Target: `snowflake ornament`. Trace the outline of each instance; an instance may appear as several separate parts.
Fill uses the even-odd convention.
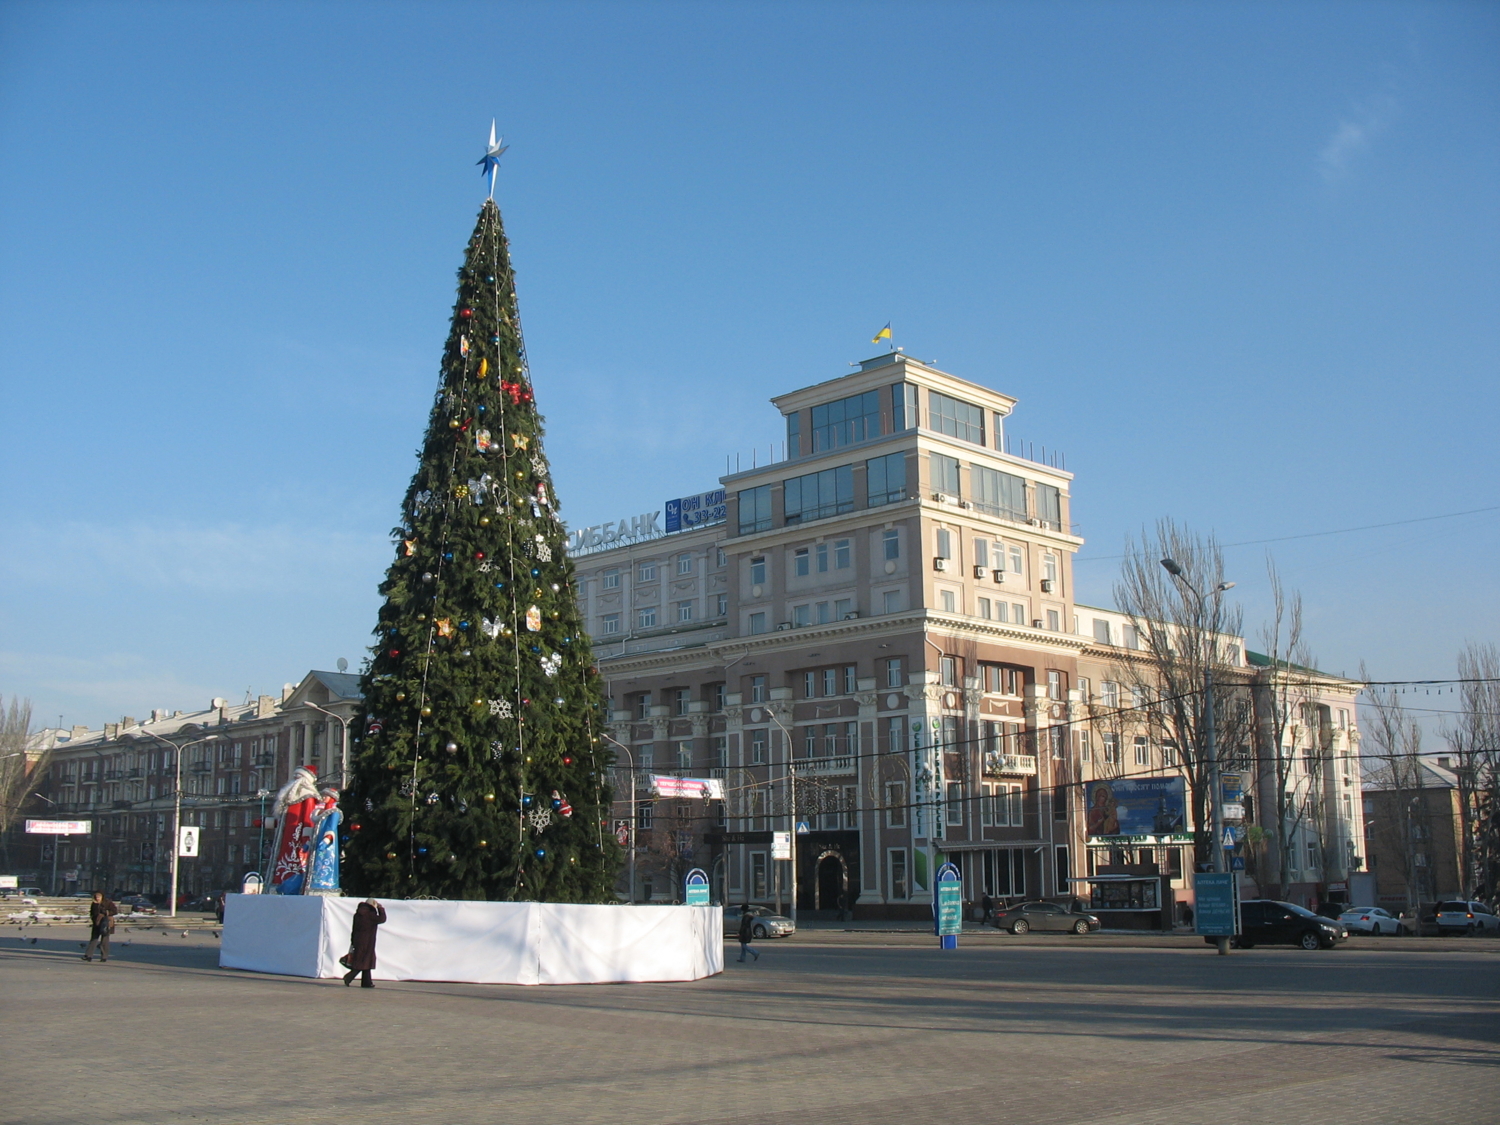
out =
[[[553,819],[552,810],[545,808],[535,808],[528,815],[528,820],[534,832],[539,834],[552,824]]]
[[[513,718],[513,712],[511,702],[506,699],[492,699],[488,701],[490,717]]]
[[[415,790],[415,780],[409,777],[404,779],[401,783],[399,791],[403,797],[411,797]]]

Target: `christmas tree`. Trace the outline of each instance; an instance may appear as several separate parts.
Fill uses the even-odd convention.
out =
[[[353,892],[387,897],[595,902],[610,898],[620,852],[605,823],[611,799],[605,775],[612,758],[600,738],[603,698],[573,587],[574,577],[542,442],[543,432],[525,357],[509,250],[499,210],[491,197],[483,206],[466,251],[440,381],[416,472],[406,493],[370,659],[362,676],[363,706],[347,801],[346,882]]]

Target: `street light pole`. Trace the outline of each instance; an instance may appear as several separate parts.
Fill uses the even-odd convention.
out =
[[[789,852],[790,880],[788,917],[795,924],[797,916],[797,892],[798,888],[795,747],[793,738],[771,707],[767,706],[765,710],[767,715],[783,734],[786,757],[787,779],[789,794],[788,804],[789,814]]]
[[[341,726],[341,757],[339,786],[341,790],[347,788],[349,779],[349,751],[348,720],[329,710],[311,702],[304,700],[302,705],[329,716],[339,722]]]
[[[1226,869],[1223,845],[1224,815],[1222,790],[1216,740],[1216,718],[1213,694],[1213,666],[1217,653],[1217,634],[1210,621],[1205,600],[1201,592],[1189,581],[1180,565],[1169,557],[1161,560],[1162,567],[1197,599],[1199,610],[1199,619],[1208,638],[1203,677],[1204,702],[1203,706],[1204,756],[1208,767],[1213,826],[1210,837],[1210,856],[1213,872],[1222,874]],[[1234,586],[1234,582],[1219,582],[1213,591],[1217,608],[1221,594]],[[1227,955],[1229,951],[1229,938],[1220,936],[1216,942],[1219,955]],[[1212,621],[1217,621],[1217,611]]]
[[[636,779],[633,755],[629,748],[607,734],[603,734],[605,739],[625,752],[630,763],[629,794],[629,816],[628,829],[629,837],[628,862],[629,894],[631,903],[635,903],[636,887]]]
[[[216,734],[184,743],[180,746],[143,728],[141,732],[173,749],[175,770],[173,832],[170,841],[170,882],[169,917],[175,918],[177,913],[180,838],[181,834],[182,760],[183,752],[190,746],[217,741],[220,736]]]

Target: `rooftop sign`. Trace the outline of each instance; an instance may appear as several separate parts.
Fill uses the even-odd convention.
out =
[[[725,522],[727,517],[726,491],[722,488],[665,502],[666,533]]]

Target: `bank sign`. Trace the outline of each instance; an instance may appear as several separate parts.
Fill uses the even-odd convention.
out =
[[[1093,781],[1086,785],[1087,836],[1092,837],[1131,837],[1172,838],[1187,834],[1185,779],[1179,776],[1123,778]]]
[[[665,501],[665,529],[667,533],[725,522],[727,518],[726,490],[718,489],[691,496]]]

